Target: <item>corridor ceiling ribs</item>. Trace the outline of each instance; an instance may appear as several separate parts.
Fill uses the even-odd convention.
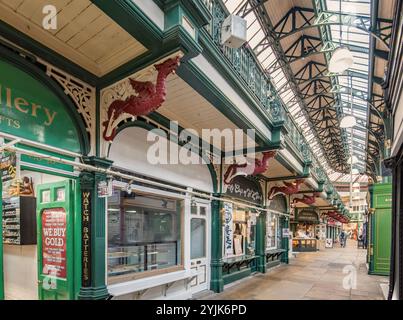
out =
[[[295,119],[304,131],[313,151],[329,173],[338,172],[349,173],[349,149],[352,142],[354,155],[359,160],[353,167],[373,177],[379,174],[379,149],[383,149],[385,141],[383,117],[386,111],[382,88],[383,76],[387,61],[392,23],[390,19],[394,1],[362,0],[223,0],[230,12],[243,16],[248,22],[248,43],[254,51],[259,60],[271,77],[281,97]],[[354,66],[342,74],[331,74],[326,67],[334,50],[341,46],[347,46],[354,55]],[[353,114],[358,119],[351,136],[350,129],[340,129],[340,119],[345,115],[350,113],[353,104]]]

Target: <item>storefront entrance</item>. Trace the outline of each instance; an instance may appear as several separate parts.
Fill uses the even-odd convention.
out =
[[[75,194],[75,180],[38,171],[32,171],[27,167],[20,171],[21,178],[12,180],[8,183],[3,182],[2,189],[3,240],[4,294],[6,300],[55,300],[74,299],[75,294],[74,287],[74,265],[73,257],[74,253],[74,237],[73,233]]]
[[[210,218],[210,212],[209,205],[204,203],[193,203],[191,207],[191,269],[196,270],[197,275],[191,283],[192,293],[196,293],[208,289],[209,279],[209,262],[210,232],[210,228],[209,224]]]
[[[37,187],[37,197],[38,201],[37,208],[38,242],[38,295],[40,300],[66,300],[74,298],[73,273],[73,229],[74,193],[72,180],[66,180],[55,183],[43,184]]]

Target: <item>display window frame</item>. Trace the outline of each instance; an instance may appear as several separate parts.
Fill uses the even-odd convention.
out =
[[[280,216],[274,212],[270,211],[269,210],[266,214],[266,219],[265,228],[266,226],[265,241],[266,251],[270,250],[274,250],[278,248],[279,244],[279,224]],[[273,246],[268,246],[268,227],[269,229],[268,222],[268,215],[275,217],[275,231],[274,229],[275,245]]]
[[[235,247],[234,236],[237,229],[235,224],[240,224],[242,227],[242,235],[243,239],[242,244],[242,253],[238,254],[234,253],[228,254],[225,249],[225,241],[224,237],[225,231],[225,220],[223,216],[222,217],[223,222],[222,229],[222,235],[223,233],[222,242],[222,256],[224,260],[236,258],[239,258],[256,254],[256,213],[253,209],[246,206],[236,205],[238,204],[232,204],[232,215],[239,214],[241,211],[244,215],[245,219],[244,221],[237,219],[232,219],[232,230],[233,234],[232,237],[232,241],[233,251],[236,250]],[[252,242],[254,243],[253,254],[248,252],[249,248],[249,244]],[[255,223],[252,225],[252,215],[255,215]],[[253,234],[254,238],[251,242],[252,228],[255,228]]]
[[[136,272],[113,276],[108,275],[108,268],[106,268],[105,274],[107,285],[121,284],[127,282],[151,277],[185,270],[186,269],[185,252],[185,240],[186,242],[185,225],[186,221],[185,217],[187,213],[186,202],[186,195],[145,187],[132,185],[132,191],[139,195],[154,197],[161,197],[181,202],[180,209],[180,227],[179,231],[180,237],[180,261],[177,265],[166,268]],[[107,209],[108,211],[108,198],[106,198],[106,265],[108,265],[108,242],[109,230]],[[113,181],[113,188],[124,188],[128,184],[120,181]]]

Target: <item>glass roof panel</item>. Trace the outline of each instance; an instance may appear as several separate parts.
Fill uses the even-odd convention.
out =
[[[337,43],[342,43],[342,45],[349,47],[353,55],[354,64],[349,70],[360,74],[353,74],[353,77],[337,77],[337,81],[339,85],[349,88],[353,88],[353,96],[348,88],[347,92],[344,88],[338,96],[344,114],[352,114],[359,120],[359,124],[354,128],[352,136],[349,129],[346,130],[349,145],[353,144],[353,154],[357,156],[361,156],[358,165],[360,167],[365,167],[365,157],[361,157],[366,153],[366,131],[368,111],[368,103],[364,100],[368,95],[368,91],[369,55],[368,51],[369,45],[369,35],[365,32],[354,27],[343,25],[344,26],[332,25],[330,29],[331,40]],[[371,9],[371,0],[326,0],[324,10],[345,14],[364,16],[369,16]]]
[[[359,120],[360,124],[356,126],[352,136],[348,134],[347,138],[355,144],[360,143],[359,150],[353,151],[362,159],[361,153],[365,151],[366,146],[362,145],[363,136],[365,140],[365,129],[367,122],[368,105],[363,99],[356,97],[351,98],[349,87],[354,89],[354,95],[361,95],[365,100],[368,90],[368,85],[369,35],[355,27],[331,25],[329,29],[330,40],[337,44],[348,46],[353,45],[352,51],[354,58],[354,64],[350,71],[353,72],[353,77],[337,77],[335,82],[332,81],[332,85],[337,84],[341,85],[341,93],[335,94],[338,98],[338,104],[342,106],[342,112],[345,114],[353,113]],[[327,171],[333,173],[324,155],[324,151],[308,121],[306,114],[302,109],[302,105],[295,98],[295,92],[288,85],[288,81],[283,69],[279,68],[278,70],[270,74],[274,85],[280,93],[280,97],[287,106],[289,111],[303,131],[317,157]],[[254,11],[250,11],[248,15],[245,17],[248,22],[248,44],[255,52],[259,61],[264,69],[268,69],[274,65],[278,60],[276,55],[270,45],[264,48],[258,46],[265,37],[263,29]],[[323,10],[353,15],[369,16],[371,0],[323,0],[324,6]],[[223,0],[229,11],[230,12],[236,14],[242,9],[244,9],[249,0]],[[366,167],[363,160],[358,166]]]

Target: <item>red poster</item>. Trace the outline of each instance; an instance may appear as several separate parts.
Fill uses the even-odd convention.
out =
[[[42,214],[42,247],[43,269],[42,273],[51,276],[66,279],[66,213],[64,209],[60,208],[54,209],[45,209]]]

